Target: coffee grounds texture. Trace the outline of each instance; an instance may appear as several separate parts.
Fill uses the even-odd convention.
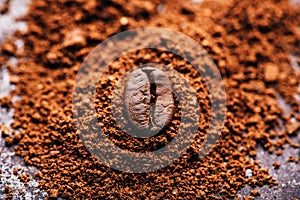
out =
[[[256,157],[256,145],[262,145],[268,152],[278,154],[287,143],[299,149],[299,141],[292,140],[299,129],[299,87],[300,73],[291,66],[291,55],[299,56],[300,22],[300,7],[290,5],[288,1],[232,1],[206,2],[195,5],[191,2],[127,1],[120,0],[104,1],[70,1],[64,0],[52,1],[38,0],[32,2],[26,19],[28,23],[28,32],[17,32],[14,36],[25,41],[24,52],[16,52],[11,40],[2,46],[3,57],[13,55],[19,58],[18,68],[10,67],[11,82],[17,86],[12,95],[22,96],[22,99],[13,104],[10,97],[1,99],[1,104],[15,109],[13,128],[20,131],[13,136],[4,138],[8,145],[16,144],[15,149],[16,154],[22,156],[27,164],[35,166],[41,170],[35,177],[40,180],[40,187],[46,190],[51,198],[63,197],[70,199],[196,199],[221,199],[234,198],[239,190],[245,185],[256,186],[268,185],[272,187],[278,184],[274,177],[270,176],[267,168],[262,168]],[[196,156],[201,147],[201,141],[207,125],[205,119],[199,127],[199,143],[195,142],[185,155],[167,167],[156,172],[137,174],[124,173],[106,167],[86,150],[77,134],[72,115],[72,95],[75,77],[84,58],[100,42],[112,35],[125,30],[146,26],[170,28],[184,33],[196,40],[205,48],[220,70],[226,90],[227,102],[226,121],[219,140],[208,156],[200,159]],[[145,61],[149,58],[171,63],[175,69],[179,61],[169,54],[143,52],[131,55],[132,59]],[[205,111],[202,119],[209,118],[209,100],[204,96],[209,94],[194,81],[192,85],[202,99],[200,103]],[[290,112],[286,114],[277,102],[280,96],[291,106]],[[165,138],[170,134],[174,137],[174,132],[160,135],[162,141],[155,148],[168,142]],[[118,138],[118,133],[109,131],[108,136],[125,146]],[[125,62],[120,67],[120,75],[132,66]],[[246,169],[252,169],[252,177],[246,177]],[[254,189],[249,200],[260,194]],[[141,148],[137,141],[131,148]],[[300,158],[294,158],[289,161],[297,162]],[[183,66],[191,70],[186,62]],[[187,78],[191,75],[182,73]],[[112,120],[108,115],[106,121]],[[106,113],[105,108],[99,111]]]

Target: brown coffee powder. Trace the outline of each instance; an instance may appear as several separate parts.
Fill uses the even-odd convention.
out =
[[[256,145],[261,144],[271,153],[279,153],[286,143],[293,143],[290,139],[299,129],[299,102],[295,95],[300,93],[298,88],[300,75],[290,64],[291,54],[299,55],[299,42],[300,8],[291,5],[286,1],[243,1],[205,2],[200,5],[183,2],[168,2],[163,4],[158,1],[124,1],[120,0],[106,1],[49,1],[40,0],[33,2],[26,18],[29,28],[27,32],[15,35],[25,40],[25,49],[23,53],[16,55],[20,60],[18,68],[10,67],[12,81],[17,87],[12,95],[19,95],[23,98],[12,105],[11,98],[1,99],[9,107],[15,108],[13,128],[20,129],[20,133],[6,139],[7,143],[18,143],[14,150],[25,159],[26,163],[37,167],[42,171],[36,176],[41,180],[40,185],[53,198],[60,196],[72,199],[137,199],[150,198],[191,199],[200,198],[217,199],[234,197],[239,189],[246,184],[253,186],[276,185],[277,181],[269,175],[268,169],[262,169],[256,158]],[[222,74],[227,94],[227,109],[226,120],[221,137],[211,153],[203,159],[198,159],[197,154],[201,147],[201,134],[185,155],[169,166],[157,172],[138,174],[129,174],[116,171],[106,167],[87,152],[77,133],[72,120],[72,91],[76,74],[84,57],[100,42],[115,33],[125,30],[145,26],[167,27],[184,33],[196,40],[205,48],[214,60]],[[168,54],[162,55],[154,53],[151,58],[176,64],[177,61]],[[280,95],[291,107],[290,113],[285,114],[277,102]],[[3,49],[3,55],[12,55],[16,51],[8,42]],[[133,56],[133,60],[140,58],[146,60],[150,53],[140,52],[144,55]],[[209,100],[204,98],[201,105],[209,110]],[[198,96],[208,96],[207,92],[199,87]],[[246,169],[251,169],[253,175],[250,179],[246,177]],[[194,89],[198,88],[196,80],[192,85]],[[251,195],[258,196],[258,192],[254,190]],[[129,68],[126,64],[119,69]],[[207,125],[203,122],[203,131]]]

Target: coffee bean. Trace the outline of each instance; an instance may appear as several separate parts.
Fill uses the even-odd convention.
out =
[[[151,67],[144,67],[146,68],[137,69],[132,72],[125,84],[124,101],[130,120],[137,128],[142,129],[160,130],[171,121],[174,109],[174,102],[171,85],[169,80],[165,73],[158,69]]]

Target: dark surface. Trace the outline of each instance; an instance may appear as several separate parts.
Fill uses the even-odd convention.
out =
[[[299,155],[299,149],[295,149],[287,145],[286,149],[283,151],[283,155],[281,156],[272,155],[265,151],[260,147],[256,148],[258,153],[257,156],[258,160],[260,160],[261,166],[269,168],[269,173],[275,178],[279,181],[279,185],[274,187],[264,186],[260,188],[256,188],[262,195],[256,199],[285,199],[300,198],[300,165],[293,162],[287,162],[290,155],[294,155],[297,158]],[[240,191],[238,196],[242,196],[249,195],[251,190],[255,189],[247,186]],[[281,165],[279,169],[274,169],[273,164],[276,160]]]

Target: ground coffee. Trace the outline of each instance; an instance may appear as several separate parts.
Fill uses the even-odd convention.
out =
[[[51,198],[62,197],[73,199],[138,199],[149,198],[190,199],[201,198],[218,199],[235,197],[238,190],[246,184],[253,186],[274,185],[279,183],[268,174],[268,169],[262,169],[256,158],[256,146],[260,144],[271,153],[279,154],[286,142],[298,148],[300,143],[291,140],[299,128],[299,84],[300,76],[299,71],[291,66],[291,59],[295,58],[298,65],[300,30],[300,8],[291,5],[286,1],[240,1],[236,0],[215,2],[210,1],[195,5],[187,2],[131,1],[116,0],[108,1],[70,1],[66,0],[50,1],[39,0],[32,3],[29,13],[25,18],[28,22],[29,30],[25,33],[16,33],[16,37],[22,38],[25,42],[25,51],[18,54],[10,40],[2,46],[2,53],[7,56],[14,55],[19,58],[18,68],[10,67],[11,80],[17,87],[12,95],[19,95],[23,98],[12,105],[11,98],[1,98],[1,104],[15,109],[13,128],[21,130],[12,137],[5,137],[6,145],[18,144],[15,148],[16,153],[24,158],[27,164],[36,166],[42,171],[35,176],[40,180],[40,186],[46,190]],[[227,94],[227,109],[226,120],[221,137],[211,153],[201,160],[196,156],[200,149],[207,125],[206,121],[209,117],[209,94],[205,89],[203,80],[191,79],[191,84],[199,97],[199,103],[204,112],[199,128],[199,133],[189,151],[181,158],[166,168],[156,172],[140,174],[129,174],[116,171],[104,166],[86,151],[75,129],[72,118],[72,91],[76,74],[84,57],[99,43],[111,35],[124,30],[146,26],[167,27],[185,33],[200,43],[208,52],[214,60],[222,74]],[[144,61],[150,58],[180,66],[181,60],[169,54],[157,52],[151,53],[144,51],[130,55],[134,60],[142,59]],[[116,131],[107,131],[116,144],[139,151],[144,149],[146,141],[132,141],[122,142]],[[162,134],[157,146],[148,145],[147,150],[155,149],[167,143],[175,135],[171,128],[166,135]],[[292,107],[289,113],[284,113],[278,102],[280,96]],[[185,77],[194,77],[187,63],[182,71]],[[119,71],[131,68],[119,58]],[[99,117],[108,115],[100,115],[111,111],[103,109],[99,101]],[[252,177],[246,177],[246,169],[252,169]],[[254,189],[251,194],[253,197],[260,194]],[[299,158],[289,159],[298,162]],[[105,91],[110,92],[109,86]]]

